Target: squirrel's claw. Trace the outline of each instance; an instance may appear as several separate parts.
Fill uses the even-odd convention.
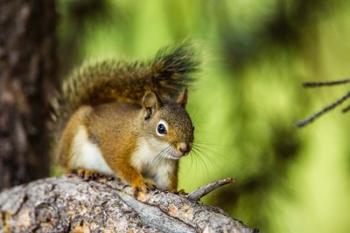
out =
[[[147,190],[152,191],[157,189],[157,187],[153,181],[149,179],[146,179],[144,182],[147,188]]]
[[[88,181],[89,180],[94,180],[98,179],[101,175],[97,172],[92,170],[84,169],[77,169],[75,172],[76,174],[84,180]]]
[[[146,197],[149,191],[153,190],[155,186],[153,184],[143,181],[145,180],[139,179],[141,180],[138,180],[132,184],[132,188],[134,196],[137,200],[144,201],[146,200]]]
[[[146,200],[146,196],[148,192],[148,189],[147,188],[135,187],[137,188],[133,188],[133,194],[136,199],[140,201],[144,201]]]
[[[186,190],[182,189],[178,190],[174,189],[176,190],[169,190],[172,192],[176,194],[183,195],[187,195],[188,193],[184,191]]]

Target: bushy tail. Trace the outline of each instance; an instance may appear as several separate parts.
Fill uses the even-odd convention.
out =
[[[134,62],[132,63],[118,62],[114,60],[107,60],[83,66],[74,72],[73,74],[63,81],[62,89],[57,97],[53,102],[54,113],[53,118],[56,126],[61,127],[68,119],[73,112],[82,105],[93,105],[115,100],[120,101],[139,103],[146,90],[153,90],[162,98],[170,98],[177,95],[182,89],[190,85],[193,80],[190,74],[198,69],[199,63],[195,56],[194,51],[191,45],[186,42],[176,47],[161,49],[151,61],[145,62]]]

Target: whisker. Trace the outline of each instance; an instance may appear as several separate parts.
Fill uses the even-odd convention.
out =
[[[208,152],[212,153],[219,154],[218,149],[219,148],[213,148],[213,146],[206,145],[194,144],[195,145],[191,146],[195,148],[204,154],[209,154]]]
[[[164,152],[163,152],[162,156],[162,160],[161,161],[165,159],[169,159],[169,154],[171,151],[171,147],[170,144]]]
[[[164,157],[168,159],[172,159],[173,155],[174,157],[174,152],[171,146],[170,145],[167,151],[167,152]]]
[[[208,152],[205,156],[204,153],[200,152],[198,153],[200,157],[201,157],[204,162],[205,163],[206,163],[208,167],[219,167],[219,165],[217,157],[212,159],[209,157],[213,157],[209,155],[211,154],[209,153]]]
[[[205,178],[208,179],[209,177],[208,175],[211,170],[209,167],[207,159],[203,157],[201,153],[197,150],[195,150],[196,158],[198,158],[198,160],[200,163],[202,167],[204,167],[205,172],[204,172],[206,176]]]
[[[167,159],[169,159],[169,154],[171,149],[170,146],[168,146],[166,151],[162,154],[162,160]]]
[[[201,162],[205,164],[205,165],[207,169],[207,164],[205,163],[200,150],[197,148],[193,148],[193,151],[197,157],[201,160]]]
[[[159,152],[154,158],[151,163],[157,165],[163,160],[163,158],[164,152],[165,154],[168,149],[169,149],[170,145],[166,147]]]
[[[162,150],[153,158],[153,159],[151,163],[155,163],[158,159],[161,154],[166,148]]]
[[[197,170],[198,170],[198,159],[196,159],[197,155],[196,151],[193,149],[193,146],[189,156],[191,157],[192,161],[191,167],[192,166],[194,166],[194,169]]]
[[[203,148],[211,150],[211,151],[216,153],[220,150],[221,151],[225,150],[226,151],[233,147],[235,145],[225,144],[219,144],[208,142],[200,141],[196,140],[195,145],[200,147]]]
[[[223,153],[223,151],[220,152],[218,148],[212,148],[212,146],[207,146],[199,145],[196,143],[192,146],[195,148],[200,152],[202,157],[204,156],[207,161],[209,157],[210,164],[214,164],[218,167],[222,166],[218,159],[219,158],[224,159],[228,161],[233,163],[234,162],[234,158],[228,153]]]

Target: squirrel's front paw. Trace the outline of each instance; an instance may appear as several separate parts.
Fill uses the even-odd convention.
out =
[[[136,199],[142,201],[146,200],[146,196],[150,189],[151,190],[153,187],[154,186],[150,184],[145,182],[145,181],[141,179],[139,180],[135,180],[137,181],[133,182],[132,187],[133,193]]]
[[[75,173],[83,179],[86,180],[94,180],[100,175],[95,171],[87,169],[80,168],[76,170],[75,169]]]
[[[144,182],[148,190],[156,190],[157,188],[156,184],[150,179],[144,179]]]
[[[184,191],[186,190],[182,189],[178,190],[174,189],[175,190],[170,190],[170,192],[172,192],[176,194],[183,195],[187,195],[188,193]]]

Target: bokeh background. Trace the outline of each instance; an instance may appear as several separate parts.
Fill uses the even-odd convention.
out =
[[[206,0],[176,0],[171,1],[155,0],[144,1],[134,0],[60,0],[58,4],[58,37],[61,77],[65,76],[75,67],[85,61],[114,57],[121,60],[150,59],[160,47],[175,44],[187,39],[194,42],[203,62],[197,77],[197,82],[191,90],[188,109],[196,126],[196,142],[200,150],[181,161],[180,176],[180,188],[190,191],[203,184],[224,177],[235,177],[236,184],[217,190],[205,199],[205,203],[221,207],[233,217],[241,220],[250,226],[259,228],[263,232],[320,232],[350,232],[350,147],[348,143],[350,123],[350,116],[335,111],[303,129],[296,129],[295,123],[348,91],[349,86],[313,89],[302,89],[302,81],[331,80],[345,78],[350,74],[350,1],[338,0]]]

